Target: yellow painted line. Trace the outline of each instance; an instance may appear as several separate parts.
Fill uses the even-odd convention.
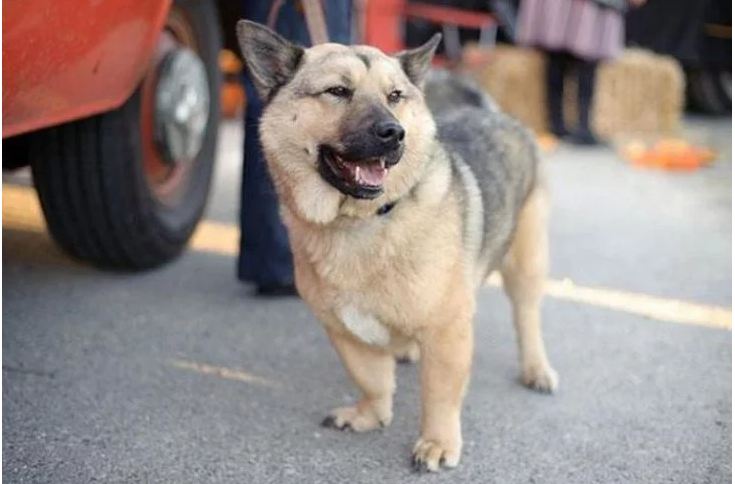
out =
[[[549,279],[546,286],[547,295],[559,299],[621,311],[663,321],[725,329],[732,329],[732,312],[730,308],[659,297],[607,288],[580,286],[567,279],[559,280]],[[45,223],[33,188],[3,184],[3,227],[17,230],[45,232]],[[205,220],[199,224],[190,242],[190,246],[193,250],[230,256],[237,255],[239,248],[239,229],[231,225]],[[489,285],[497,287],[501,286],[501,280],[497,272],[488,279]]]
[[[591,287],[578,286],[568,279],[563,280],[551,280],[547,282],[546,293],[552,297],[593,305],[604,307],[615,310],[632,312],[649,318],[686,324],[692,324],[724,329],[731,329],[732,321],[732,311],[726,308],[712,305],[699,304],[681,300],[656,297],[644,294],[616,290]]]
[[[46,230],[45,223],[39,202],[35,192],[32,188],[28,187],[3,184],[2,189],[2,212],[3,228],[10,228],[16,230],[38,232],[42,232]]]
[[[598,287],[590,287],[577,285],[569,279],[558,280],[550,279],[546,281],[545,293],[549,296],[556,298],[630,313],[658,320],[676,323],[689,324],[730,330],[732,326],[732,313],[730,309],[718,306],[701,304],[675,299],[664,298],[643,294]],[[502,280],[498,273],[493,273],[487,281],[489,285],[496,287],[502,287]]]
[[[239,244],[240,232],[238,228],[232,225],[205,220],[199,223],[190,241],[190,248],[196,251],[208,252],[223,255],[237,255],[239,251]]]
[[[270,387],[275,387],[279,386],[276,382],[257,376],[243,370],[229,368],[190,361],[177,359],[169,362],[170,365],[176,368],[194,372],[205,375],[218,377],[223,379],[248,383],[257,384]]]
[[[35,232],[46,232],[46,226],[39,202],[35,190],[29,187],[3,184],[2,197],[2,207],[3,227],[15,230]],[[232,255],[237,254],[239,247],[239,229],[233,225],[209,221],[202,221],[197,227],[190,241],[190,246],[193,250],[224,255]]]

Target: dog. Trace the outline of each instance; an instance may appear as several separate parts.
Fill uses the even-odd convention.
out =
[[[292,247],[297,291],[323,325],[330,340],[362,396],[355,405],[333,409],[322,423],[326,426],[364,432],[391,424],[396,357],[421,358],[421,429],[411,457],[415,470],[433,471],[458,465],[462,451],[461,409],[469,378],[473,349],[473,322],[477,291],[493,270],[499,269],[512,306],[519,344],[522,383],[541,392],[553,392],[559,378],[548,362],[540,328],[540,307],[548,265],[547,196],[534,141],[522,126],[501,113],[486,95],[467,81],[452,80],[450,75],[426,76],[441,36],[437,35],[422,46],[390,56],[373,47],[323,44],[306,49],[293,44],[262,25],[242,20],[237,25],[238,40],[250,75],[265,105],[259,127],[260,139]]]

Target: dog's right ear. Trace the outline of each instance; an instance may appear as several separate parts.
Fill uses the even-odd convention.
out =
[[[443,35],[439,33],[435,33],[431,39],[421,46],[411,50],[401,51],[395,55],[409,80],[418,87],[423,88],[424,79],[430,68],[432,59]]]
[[[304,54],[304,49],[288,41],[270,29],[260,24],[245,20],[240,20],[237,24],[237,37],[245,62],[260,96],[265,99],[270,99],[280,87],[286,84],[294,75]]]

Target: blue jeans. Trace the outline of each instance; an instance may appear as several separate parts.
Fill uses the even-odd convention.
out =
[[[293,282],[293,264],[287,232],[280,219],[277,198],[268,172],[259,141],[258,126],[263,107],[262,101],[258,96],[251,79],[245,72],[245,88],[247,96],[247,107],[245,115],[245,129],[244,160],[240,214],[241,231],[240,250],[238,262],[238,278],[242,281],[252,282],[260,286],[289,284]],[[275,30],[290,41],[306,46],[310,45],[307,27],[302,13],[297,10],[297,0],[286,0],[278,13]],[[330,42],[350,43],[351,11],[351,0],[328,0],[325,14]],[[243,12],[246,19],[266,24],[272,0],[244,0]]]

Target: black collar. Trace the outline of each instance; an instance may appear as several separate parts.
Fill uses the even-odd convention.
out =
[[[395,206],[397,202],[394,201],[386,204],[382,206],[376,211],[376,215],[381,216],[385,215],[392,211],[392,210]]]

